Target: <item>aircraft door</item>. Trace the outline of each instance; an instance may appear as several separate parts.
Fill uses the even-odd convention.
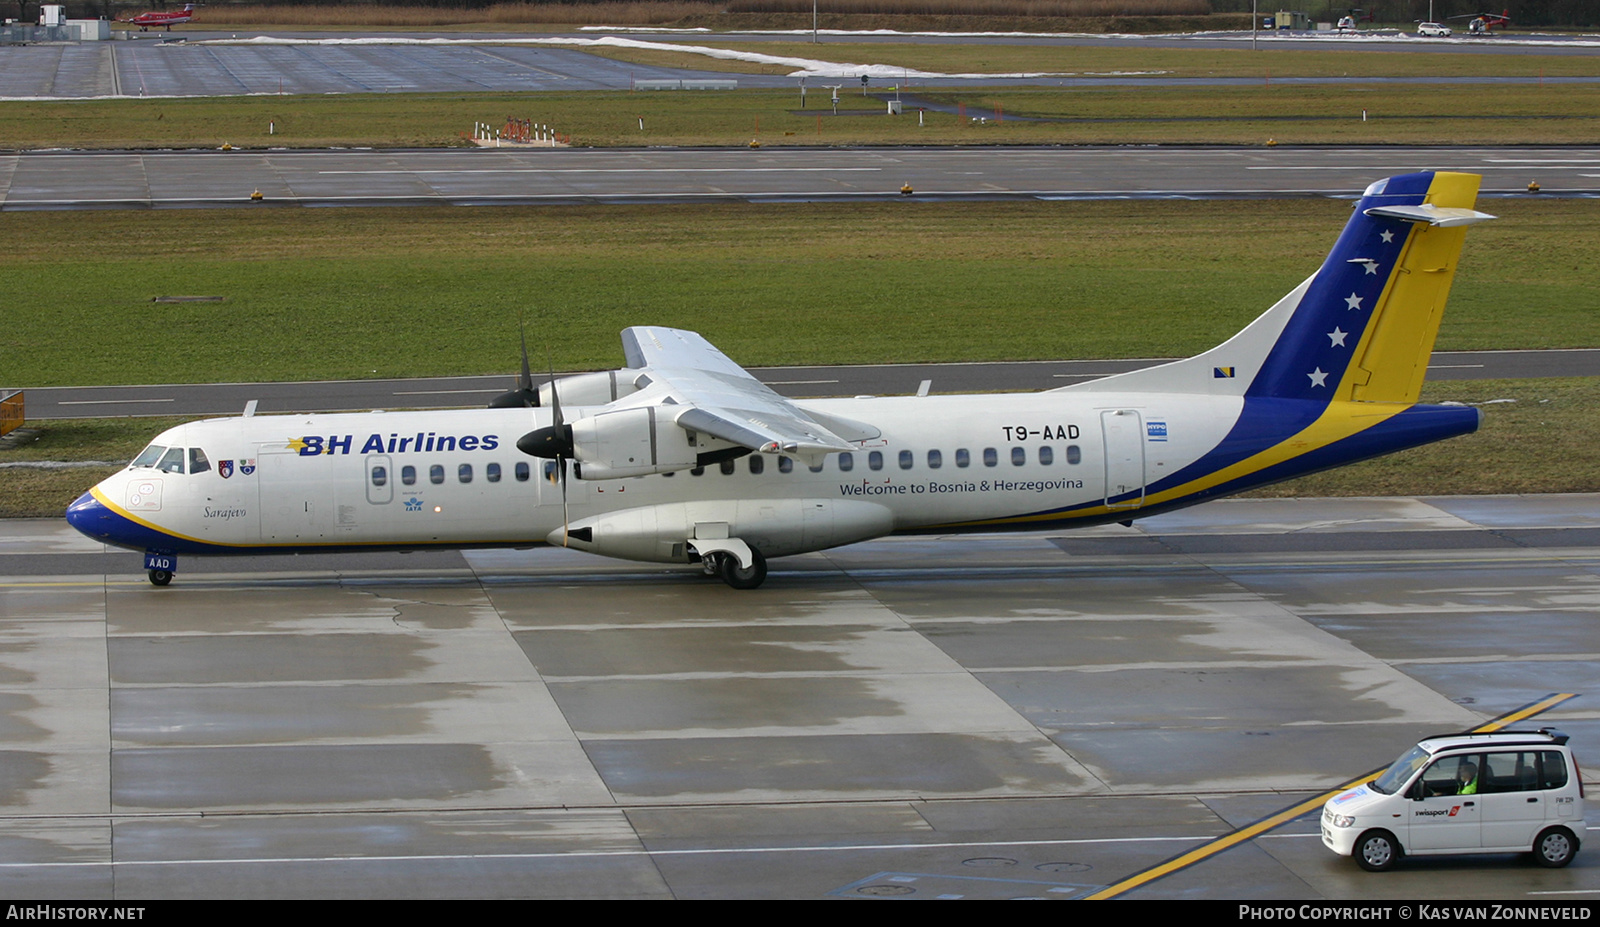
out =
[[[390,457],[386,455],[371,455],[365,459],[366,481],[366,497],[368,502],[374,504],[389,504],[393,499],[395,474]]]
[[[319,519],[332,521],[332,488],[323,480],[317,457],[304,457],[277,444],[259,446],[257,460],[260,521],[262,541],[284,541],[320,539]]]
[[[1145,477],[1144,432],[1140,414],[1137,410],[1106,410],[1101,413],[1102,430],[1104,442],[1105,504],[1109,509],[1136,509],[1143,502]]]

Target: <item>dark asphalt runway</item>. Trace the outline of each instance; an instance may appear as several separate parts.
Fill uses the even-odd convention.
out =
[[[1330,196],[1352,199],[1377,178],[1424,169],[1481,173],[1487,210],[1496,196],[1526,196],[1529,179],[1538,179],[1545,196],[1600,196],[1600,147],[1519,148],[1357,147],[1270,148],[1114,146],[1061,148],[509,149],[374,151],[227,151],[43,152],[0,155],[0,210],[313,206],[451,205],[708,202],[713,201],[796,202],[903,199],[902,186],[909,184],[916,200],[988,199],[1185,198]]]
[[[481,406],[513,384],[514,375],[422,379],[31,388],[24,391],[28,420],[151,415],[206,416],[239,414],[250,400],[258,401],[258,412],[313,412],[411,408],[452,408]],[[757,368],[751,372],[781,394],[795,398],[834,396],[913,394],[928,379],[934,394],[1044,390],[1161,362],[1153,359],[1060,361]],[[1440,352],[1434,354],[1428,376],[1434,380],[1523,378],[1600,375],[1600,349],[1532,351]]]

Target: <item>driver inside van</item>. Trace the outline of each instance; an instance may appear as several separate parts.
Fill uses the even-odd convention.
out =
[[[1457,789],[1456,795],[1473,795],[1478,793],[1478,769],[1476,764],[1470,761],[1463,761],[1458,768],[1456,777]]]

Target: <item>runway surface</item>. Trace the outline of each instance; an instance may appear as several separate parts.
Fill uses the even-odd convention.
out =
[[[619,203],[724,201],[779,202],[862,200],[1026,199],[1334,196],[1353,199],[1375,179],[1417,170],[1460,170],[1483,175],[1485,209],[1499,196],[1525,196],[1530,178],[1537,178],[1547,196],[1600,196],[1600,148],[1297,148],[1111,147],[1071,148],[515,149],[371,151],[287,151],[34,152],[0,155],[0,209],[148,208]]]
[[[27,420],[137,416],[205,416],[238,414],[253,400],[260,413],[350,411],[377,409],[478,407],[514,386],[514,374],[490,376],[228,384],[189,384],[26,388],[25,396]],[[1160,363],[1153,359],[752,368],[752,374],[781,394],[792,398],[914,394],[925,380],[931,394],[1046,390]],[[1526,378],[1600,375],[1600,349],[1434,352],[1427,375],[1430,380]]]
[[[693,571],[626,564],[555,550],[187,561],[171,588],[148,586],[137,553],[108,552],[54,520],[0,521],[0,890],[10,897],[89,898],[430,897],[1079,898],[1389,761],[1422,734],[1471,727],[1556,691],[1580,695],[1529,722],[1568,730],[1595,790],[1600,720],[1592,689],[1600,671],[1592,618],[1600,602],[1600,496],[1224,501],[1136,523],[1065,534],[883,540],[777,562],[762,589],[738,593]],[[1122,898],[1585,900],[1600,892],[1600,851],[1587,847],[1568,870],[1542,870],[1509,856],[1414,862],[1377,877],[1324,850],[1309,816],[1169,876],[1123,888]]]

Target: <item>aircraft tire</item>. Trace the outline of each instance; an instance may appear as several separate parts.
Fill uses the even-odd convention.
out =
[[[757,588],[763,583],[767,575],[767,567],[765,559],[758,550],[751,548],[752,562],[749,568],[741,568],[737,558],[730,554],[724,554],[721,559],[720,568],[721,577],[731,588],[744,590]]]
[[[169,585],[172,580],[173,576],[172,572],[167,570],[159,570],[153,569],[148,571],[148,577],[151,584],[158,587],[163,587]]]

